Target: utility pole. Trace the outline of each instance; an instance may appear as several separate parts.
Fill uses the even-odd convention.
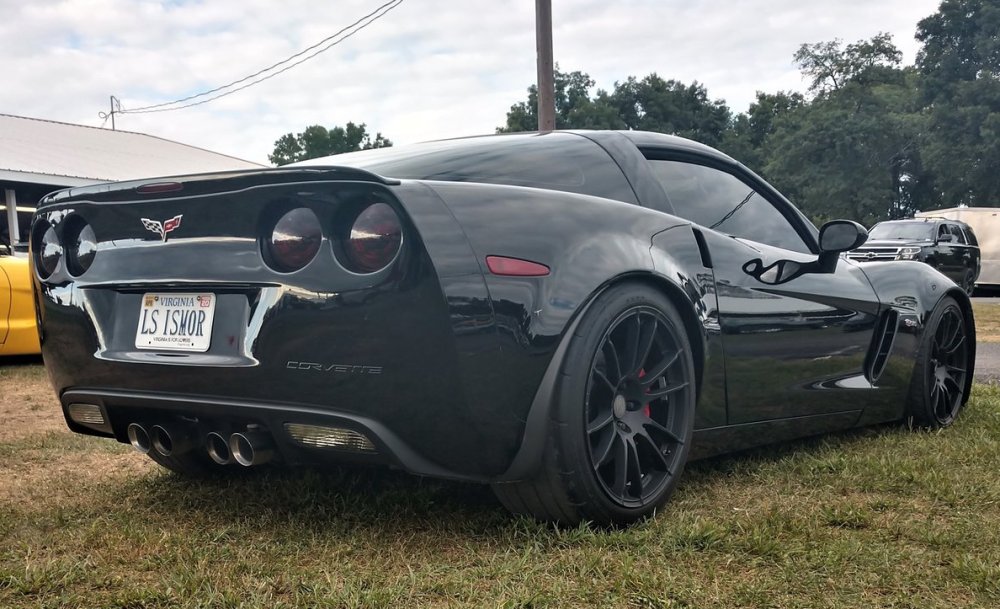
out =
[[[121,112],[120,101],[113,95],[109,96],[110,107],[108,113],[102,112],[98,112],[98,117],[104,120],[105,122],[110,118],[112,125],[112,130],[115,130],[115,120],[114,115]]]
[[[537,111],[538,119],[538,130],[542,132],[555,130],[554,70],[552,36],[552,21],[551,0],[536,0],[536,37],[538,105]]]

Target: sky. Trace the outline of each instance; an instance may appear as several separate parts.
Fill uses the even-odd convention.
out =
[[[344,42],[274,78],[212,102],[177,111],[116,116],[116,128],[156,135],[264,164],[278,137],[316,123],[329,127],[353,121],[380,132],[398,144],[494,132],[513,103],[526,99],[526,88],[536,80],[533,0],[403,0],[402,4]],[[125,110],[171,101],[238,80],[315,44],[384,4],[384,0],[0,0],[0,113],[111,128],[97,113],[109,110],[109,95],[116,95]],[[563,71],[584,70],[605,90],[631,75],[642,77],[652,72],[687,83],[702,82],[712,99],[724,99],[734,111],[745,111],[758,91],[805,90],[806,83],[791,59],[799,44],[841,39],[849,43],[888,31],[904,54],[904,62],[912,64],[920,45],[913,39],[917,22],[936,11],[939,0],[553,0],[553,55]]]

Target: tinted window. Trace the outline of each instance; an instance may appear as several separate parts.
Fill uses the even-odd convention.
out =
[[[962,229],[966,236],[966,242],[974,246],[978,246],[978,242],[975,234],[973,230],[968,226],[963,226]]]
[[[738,237],[807,254],[809,249],[790,222],[766,199],[745,183],[733,175],[709,167],[677,161],[651,160],[650,164],[654,174],[663,186],[674,208],[677,215],[712,229]]]
[[[964,235],[962,231],[959,226],[955,225],[949,225],[950,230],[954,237],[954,242],[961,244],[966,244],[966,240]]]
[[[933,225],[923,222],[914,222],[888,222],[877,224],[869,231],[869,240],[900,240],[923,241],[930,241],[934,239]]]
[[[514,135],[450,140],[350,153],[306,161],[294,165],[343,165],[365,169],[382,176],[403,179],[424,179],[463,182],[481,182],[559,190],[637,203],[634,193],[616,163],[600,146],[585,137],[563,133],[540,135]]]

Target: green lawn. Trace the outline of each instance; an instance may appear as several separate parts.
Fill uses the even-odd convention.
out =
[[[229,480],[190,483],[158,470],[127,448],[105,440],[77,437],[58,429],[32,434],[9,434],[0,438],[0,607],[399,607],[422,606],[517,607],[943,607],[1000,607],[1000,386],[977,385],[968,409],[953,428],[929,434],[891,426],[825,437],[695,464],[689,468],[673,501],[654,520],[629,530],[558,529],[509,516],[483,487],[425,480],[384,470],[266,471]],[[0,375],[0,397],[6,383],[45,382],[34,371]]]

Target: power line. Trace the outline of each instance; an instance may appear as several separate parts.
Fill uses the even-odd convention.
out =
[[[354,22],[315,44],[299,52],[243,78],[221,86],[177,100],[131,109],[118,109],[117,114],[134,114],[163,112],[182,109],[207,103],[235,93],[279,75],[311,59],[343,42],[367,27],[400,5],[405,0],[390,0]],[[202,100],[186,104],[182,103],[201,97],[204,97],[246,82],[246,84]],[[256,80],[251,80],[299,57],[303,58]],[[309,51],[316,51],[304,57]]]

